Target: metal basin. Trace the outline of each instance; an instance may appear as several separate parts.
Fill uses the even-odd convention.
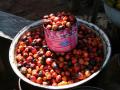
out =
[[[42,22],[41,20],[39,21],[37,21],[30,25],[25,27],[16,35],[11,44],[9,52],[9,61],[13,70],[17,75],[17,76],[23,80],[24,81],[34,86],[35,86],[48,89],[60,89],[64,90],[62,89],[72,88],[80,85],[90,80],[96,76],[96,74],[97,76],[99,72],[104,68],[110,57],[111,51],[111,47],[110,42],[106,34],[99,28],[95,25],[91,23],[89,23],[80,19],[77,18],[78,24],[79,26],[81,23],[85,25],[89,28],[93,28],[92,29],[102,40],[104,47],[104,58],[103,63],[100,69],[87,78],[78,82],[72,84],[61,86],[46,86],[38,84],[33,82],[28,79],[22,74],[21,73],[17,67],[17,63],[15,59],[15,48],[18,41],[21,36],[22,35],[27,31],[31,29],[32,28],[39,26]]]

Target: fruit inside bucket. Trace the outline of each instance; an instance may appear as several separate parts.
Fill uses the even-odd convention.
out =
[[[46,15],[45,14],[44,19],[47,19],[45,20],[49,22],[47,22],[42,26],[44,26],[45,38],[46,42],[48,47],[55,52],[67,52],[71,50],[76,47],[77,43],[77,39],[78,37],[77,33],[78,31],[76,19],[72,14],[63,12],[60,12],[56,14],[52,14]]]

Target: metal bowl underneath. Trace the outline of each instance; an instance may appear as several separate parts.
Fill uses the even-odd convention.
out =
[[[44,89],[40,88],[42,89],[34,87],[33,87],[27,84],[23,81],[22,81],[20,78],[18,82],[19,90],[24,90],[28,89],[33,90],[31,89],[38,90],[47,90],[45,89]],[[104,90],[104,89],[96,87],[90,86],[78,86],[80,87],[72,88],[72,90]]]
[[[92,87],[92,86],[81,86],[80,88],[75,89],[75,90],[103,90],[104,89],[98,88],[98,87]],[[74,89],[73,89],[74,90]]]

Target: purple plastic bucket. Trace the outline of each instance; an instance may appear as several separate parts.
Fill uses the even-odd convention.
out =
[[[77,30],[77,25],[75,25],[77,24],[73,25],[71,29],[66,28],[63,30],[56,31],[52,31],[47,29],[44,30],[45,34],[45,39],[49,48],[54,51],[57,52],[66,52],[71,50],[72,49],[76,47],[77,43],[77,35],[78,37],[77,33],[78,29]]]

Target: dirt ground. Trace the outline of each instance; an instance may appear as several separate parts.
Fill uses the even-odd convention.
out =
[[[93,0],[0,0],[0,10],[14,14],[28,19],[35,20],[36,20],[42,17],[42,16],[51,12],[66,11],[70,11],[75,14],[88,13],[89,13],[91,8],[92,8],[93,2]]]

